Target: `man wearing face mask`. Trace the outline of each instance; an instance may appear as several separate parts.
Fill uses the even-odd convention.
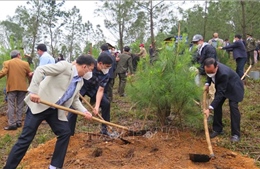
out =
[[[42,121],[45,119],[57,137],[56,143],[49,167],[49,169],[53,169],[62,168],[65,159],[66,153],[70,138],[71,133],[66,116],[66,112],[40,103],[41,100],[45,100],[65,107],[72,107],[79,111],[84,112],[86,119],[91,119],[92,115],[82,104],[79,99],[79,91],[84,83],[82,77],[88,72],[92,71],[95,61],[92,57],[81,55],[77,59],[74,65],[65,61],[61,61],[56,64],[49,64],[37,67],[34,73],[32,80],[28,89],[29,93],[24,100],[28,107],[22,132],[18,139],[17,143],[13,146],[6,163],[4,169],[15,169],[18,165],[24,156],[35,136],[38,128]],[[34,168],[43,168],[38,166],[37,166]]]
[[[92,72],[92,77],[91,74],[85,75],[84,84],[81,89],[80,93],[83,97],[86,95],[90,97],[90,102],[93,103],[95,102],[94,110],[93,111],[96,116],[98,113],[99,107],[101,107],[102,115],[103,119],[107,121],[110,121],[110,102],[107,96],[104,92],[106,86],[109,80],[109,76],[108,72],[112,65],[113,61],[109,56],[107,52],[101,52],[99,56]],[[71,135],[74,135],[75,131],[75,127],[77,119],[77,115],[75,114],[69,113],[68,116],[69,125],[71,130]],[[108,132],[106,124],[102,124],[101,133],[102,134],[111,136],[112,135]]]
[[[212,58],[217,59],[217,53],[215,48],[211,45],[205,42],[204,41],[203,36],[199,34],[195,34],[197,35],[194,35],[192,41],[194,45],[198,45],[198,61],[200,64],[200,66],[199,71],[201,75],[205,75],[204,66],[204,61],[208,58]]]
[[[194,35],[192,41],[194,45],[198,45],[197,49],[198,49],[197,53],[198,51],[197,61],[198,61],[200,65],[199,70],[199,74],[202,75],[207,75],[205,74],[204,65],[204,61],[208,58],[212,58],[217,59],[217,53],[215,47],[205,42],[204,43],[203,36],[199,34],[195,34],[197,35]],[[210,84],[209,95],[210,100],[211,102],[214,98],[215,88],[213,83],[211,86]]]
[[[240,78],[237,73],[230,68],[225,65],[218,62],[214,58],[209,58],[205,60],[204,65],[205,71],[207,75],[207,79],[204,90],[208,91],[210,83],[215,83],[216,90],[214,99],[211,103],[208,109],[204,110],[204,113],[209,116],[210,111],[214,111],[213,126],[213,131],[210,135],[211,139],[219,135],[223,134],[222,113],[222,106],[226,99],[229,99],[230,114],[231,120],[231,135],[230,142],[236,142],[240,141],[240,123],[241,117],[240,112],[238,108],[238,102],[242,102],[244,95],[244,86]]]

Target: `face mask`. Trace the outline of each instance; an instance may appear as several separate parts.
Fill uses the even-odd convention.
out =
[[[237,40],[235,39],[232,41],[235,42]]]
[[[203,44],[198,44],[197,47],[197,49],[200,49],[202,45]]]
[[[107,74],[109,72],[109,68],[107,69],[102,69],[100,70],[104,73],[102,74]]]
[[[217,73],[213,73],[211,74],[207,74],[207,76],[211,78],[215,76],[216,74]]]
[[[92,78],[93,73],[92,72],[89,72],[85,73],[86,74],[82,77],[86,80],[88,80]]]

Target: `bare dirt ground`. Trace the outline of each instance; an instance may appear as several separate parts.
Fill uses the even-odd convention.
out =
[[[211,140],[216,158],[204,163],[195,163],[189,160],[189,153],[209,155],[206,141],[204,131],[199,131],[196,133],[189,131],[181,131],[177,128],[172,127],[171,129],[163,132],[159,130],[147,133],[143,136],[129,136],[123,138],[132,143],[126,145],[121,139],[112,139],[108,137],[87,133],[88,129],[81,130],[71,138],[64,165],[64,169],[83,169],[87,168],[96,169],[130,169],[134,168],[139,169],[257,169],[255,162],[258,158],[253,159],[234,151],[221,147],[219,143],[224,142],[230,142],[227,135]],[[30,147],[18,168],[21,169],[46,169],[50,163],[56,139],[51,135],[51,139],[43,144],[35,143]],[[1,160],[0,168],[6,160],[9,150],[16,140],[22,128],[14,131],[6,131],[2,129],[7,123],[5,112],[7,107],[0,107],[0,141],[7,135],[11,135],[12,142],[6,143],[6,147],[0,149],[2,155]],[[248,140],[244,140],[244,144],[248,143],[248,148],[252,147],[255,150],[250,153],[259,153],[258,145],[257,141]],[[133,119],[129,119],[122,121],[120,118],[120,123],[127,126],[132,125]],[[43,132],[50,132],[49,127],[46,123],[45,125],[40,125],[39,129]],[[257,133],[259,130],[249,128],[250,124],[255,126],[250,119],[246,126],[248,129]],[[251,112],[252,107],[242,107],[244,112]],[[230,148],[235,149],[240,146],[231,143]],[[251,132],[242,130],[245,136]],[[83,122],[83,126],[88,126],[88,122]],[[250,87],[255,85],[250,83]],[[253,117],[258,117],[258,113]],[[136,129],[140,129],[139,125]],[[40,135],[42,138],[44,135]],[[244,104],[247,105],[246,101]]]
[[[189,160],[189,153],[210,155],[209,154],[206,141],[201,132],[199,137],[187,131],[180,132],[176,129],[172,128],[166,132],[156,131],[148,132],[142,136],[134,136],[122,137],[130,142],[130,144],[126,144],[118,138],[114,139],[91,133],[79,133],[72,137],[71,138],[64,165],[64,169],[83,169],[87,168],[104,169],[115,169],[119,168],[126,169],[134,168],[143,169],[152,169],[156,168],[161,169],[211,169],[256,169],[253,159],[244,156],[239,153],[220,147],[216,145],[220,138],[212,140],[214,154],[217,157],[205,163],[195,163]],[[44,143],[39,145],[35,148],[31,148],[26,154],[19,167],[25,169],[45,169],[50,163],[56,139],[56,137]],[[20,129],[13,131],[0,130],[0,137],[6,134],[15,135],[22,131]],[[0,117],[0,121],[5,121],[6,117],[2,115]],[[49,128],[48,124],[40,127]],[[5,124],[1,122],[0,127],[2,128]]]
[[[193,136],[187,132],[178,132],[176,131],[171,133],[164,133],[160,132],[154,133],[148,137],[140,136],[134,136],[124,138],[131,142],[131,144],[125,144],[119,139],[115,139],[113,140],[99,136],[92,136],[86,133],[81,133],[74,135],[71,139],[66,158],[64,168],[69,169],[97,168],[104,169],[110,168],[114,169],[118,168],[127,169],[133,168],[146,169],[152,169],[156,168],[165,169],[180,169],[184,168],[191,169],[200,169],[204,168],[211,169],[252,169],[257,168],[254,164],[254,160],[243,156],[238,153],[219,147],[213,145],[213,147],[216,158],[206,163],[195,163],[189,160],[189,153],[209,154],[205,140],[201,138],[200,139]],[[49,164],[56,139],[52,139],[46,143],[28,151],[22,162],[23,169],[42,168],[46,168]]]

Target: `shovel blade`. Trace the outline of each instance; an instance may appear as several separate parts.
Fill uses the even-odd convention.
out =
[[[211,158],[207,155],[203,154],[189,154],[190,160],[194,162],[209,162]]]

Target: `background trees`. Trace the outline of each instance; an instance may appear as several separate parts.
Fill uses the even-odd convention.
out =
[[[73,7],[67,10],[63,8],[67,1],[54,1],[28,0],[27,5],[17,7],[15,15],[8,18],[0,23],[0,45],[5,48],[10,48],[10,37],[15,44],[19,42],[24,49],[26,53],[30,53],[33,58],[36,54],[35,47],[38,43],[45,43],[48,47],[50,53],[56,57],[58,53],[63,53],[65,57],[71,60],[80,53],[90,51],[92,46],[98,51],[100,45],[112,39],[116,39],[113,45],[122,51],[123,45],[129,45],[136,42],[141,43],[145,43],[146,48],[154,41],[159,48],[163,39],[170,36],[177,36],[180,27],[180,34],[187,33],[189,41],[193,35],[198,33],[203,35],[206,41],[211,38],[213,32],[218,32],[221,38],[225,39],[229,38],[231,41],[235,33],[243,34],[244,39],[247,32],[252,34],[256,38],[260,38],[260,29],[258,25],[258,18],[260,2],[256,1],[208,1],[196,3],[188,2],[170,2],[161,0],[155,1],[120,0],[112,1],[97,1],[97,5],[95,10],[95,14],[104,18],[105,29],[102,24],[94,25],[89,21],[83,21],[79,8]],[[109,33],[104,33],[106,28]]]

